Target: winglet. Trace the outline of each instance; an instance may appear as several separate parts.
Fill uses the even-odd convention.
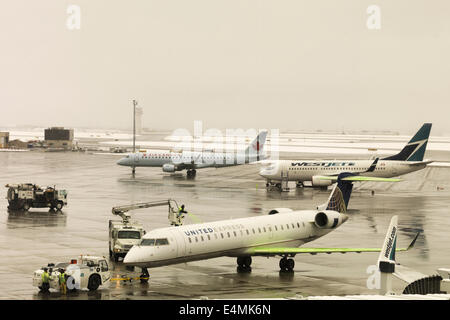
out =
[[[392,218],[384,240],[383,246],[378,259],[378,265],[381,262],[395,263],[395,255],[397,238],[398,228],[398,216],[396,215],[392,217]]]
[[[377,163],[379,159],[378,156],[371,165],[366,171],[367,172],[373,172],[375,170]]]
[[[416,242],[416,241],[420,234],[420,231],[419,231],[414,238],[410,244],[407,248],[406,251],[407,251],[413,248]]]

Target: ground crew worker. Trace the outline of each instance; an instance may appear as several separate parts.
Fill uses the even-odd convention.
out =
[[[67,293],[66,276],[64,270],[65,269],[61,269],[63,268],[59,269],[59,281],[60,289],[63,294],[65,294]]]
[[[185,205],[183,204],[182,204],[178,211],[177,218],[177,222],[176,226],[178,226],[182,225],[182,220],[184,217],[183,213],[184,214],[189,213],[183,209],[185,209]]]
[[[44,271],[41,276],[42,281],[41,290],[44,292],[48,292],[50,287],[50,276],[48,272],[48,268],[43,268]]]

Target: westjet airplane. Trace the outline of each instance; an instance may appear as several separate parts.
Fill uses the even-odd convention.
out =
[[[267,131],[262,131],[250,144],[244,151],[240,151],[225,153],[221,153],[209,151],[197,152],[191,152],[185,151],[181,152],[166,152],[159,150],[150,150],[146,152],[140,152],[128,155],[117,162],[118,165],[127,166],[134,168],[137,167],[162,167],[163,172],[171,173],[178,171],[187,170],[187,177],[195,177],[197,169],[212,167],[218,168],[250,163],[265,159],[264,146],[266,139]]]
[[[303,187],[305,181],[310,181],[312,187],[326,187],[332,184],[340,173],[345,172],[357,173],[369,177],[376,177],[387,178],[399,176],[425,168],[431,161],[423,161],[424,156],[432,124],[426,122],[402,150],[398,154],[381,159],[371,160],[317,160],[313,161],[291,160],[281,160],[271,163],[266,167],[261,168],[259,174],[267,180],[267,187],[275,186],[281,189],[281,181],[296,181],[298,187]],[[364,180],[364,177],[360,177],[360,181]]]
[[[251,271],[252,256],[282,256],[279,264],[281,271],[290,272],[294,269],[294,258],[296,254],[306,253],[315,254],[319,253],[374,252],[381,252],[380,248],[310,248],[298,247],[323,236],[334,230],[344,223],[347,219],[346,211],[352,190],[352,183],[351,179],[354,174],[347,173],[339,175],[337,184],[336,184],[327,202],[315,210],[306,210],[296,211],[286,208],[273,209],[265,216],[252,217],[157,229],[148,232],[143,238],[140,244],[132,247],[123,260],[125,265],[141,267],[144,271],[143,276],[148,275],[147,268],[158,267],[225,256],[237,258],[237,271]],[[409,249],[396,249],[404,251]],[[383,181],[391,181],[389,178]]]

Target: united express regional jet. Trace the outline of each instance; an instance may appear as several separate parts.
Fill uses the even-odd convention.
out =
[[[261,168],[259,174],[267,180],[267,187],[275,186],[281,188],[281,181],[296,181],[298,187],[303,187],[305,181],[310,181],[312,187],[326,187],[332,184],[340,173],[345,172],[357,173],[369,177],[391,178],[419,170],[424,168],[433,161],[423,161],[424,156],[432,124],[426,122],[402,150],[398,154],[381,159],[371,160],[319,160],[313,161],[291,160],[281,160],[271,163],[266,167]],[[360,181],[364,181],[364,177],[360,176]]]
[[[141,152],[130,154],[118,161],[117,165],[128,166],[133,168],[138,167],[162,167],[162,172],[172,173],[178,171],[187,170],[187,177],[195,177],[197,169],[212,167],[218,168],[250,163],[265,159],[264,145],[266,140],[267,131],[262,131],[250,144],[243,152],[238,151],[227,153],[219,153],[210,151],[196,152],[190,152],[186,151],[180,152],[166,152],[159,150],[150,150],[146,152]]]
[[[133,246],[124,258],[124,264],[143,268],[144,274],[148,274],[147,268],[158,267],[225,256],[237,258],[237,270],[246,272],[251,271],[252,256],[281,256],[279,265],[281,270],[287,272],[294,271],[294,255],[304,253],[315,254],[319,253],[380,252],[380,248],[311,248],[299,247],[331,232],[344,223],[347,219],[346,211],[352,190],[352,182],[344,179],[352,174],[338,176],[338,181],[326,203],[315,210],[293,210],[286,208],[273,209],[265,216],[252,217],[157,229],[151,231],[146,234],[139,245]],[[408,249],[396,249],[402,251]]]

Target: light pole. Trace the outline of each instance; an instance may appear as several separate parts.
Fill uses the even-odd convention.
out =
[[[133,100],[133,163],[134,165],[136,155],[135,152],[135,147],[136,123],[136,118],[135,118],[137,102],[136,100]],[[133,164],[132,169],[132,174],[134,178],[135,172],[135,167]]]

